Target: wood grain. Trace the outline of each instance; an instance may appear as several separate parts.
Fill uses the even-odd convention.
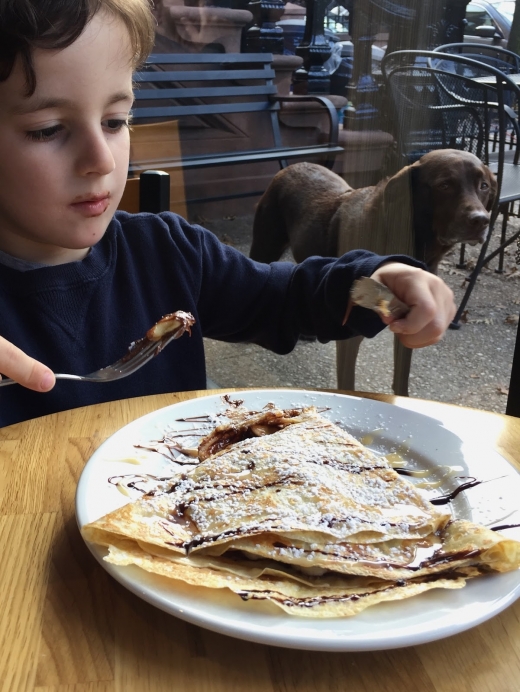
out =
[[[197,396],[205,396],[208,392],[192,392],[126,400],[73,410],[0,429],[0,589],[2,609],[0,620],[0,691],[5,692],[212,692],[377,692],[518,692],[520,676],[520,601],[488,622],[459,635],[425,645],[394,650],[357,653],[302,652],[244,642],[204,630],[159,611],[120,586],[95,561],[80,536],[74,514],[75,489],[83,467],[97,447],[120,427],[152,410]],[[491,444],[520,470],[520,419],[431,402],[380,395],[370,397],[452,422]]]

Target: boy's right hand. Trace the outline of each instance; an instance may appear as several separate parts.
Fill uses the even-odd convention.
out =
[[[11,378],[23,386],[35,391],[42,392],[46,392],[53,388],[55,381],[54,373],[46,366],[26,354],[18,348],[0,336],[0,372],[6,376]]]

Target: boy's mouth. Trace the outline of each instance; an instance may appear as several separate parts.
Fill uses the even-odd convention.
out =
[[[94,217],[103,214],[108,208],[110,201],[110,192],[104,192],[99,194],[91,194],[79,196],[71,203],[70,207],[85,217]]]

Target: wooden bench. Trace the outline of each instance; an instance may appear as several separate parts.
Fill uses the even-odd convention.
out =
[[[218,132],[223,150],[217,152],[204,150],[205,141],[195,142],[201,152],[174,158],[156,156],[145,160],[131,161],[130,173],[152,168],[184,170],[267,162],[277,162],[282,169],[294,160],[317,160],[331,169],[336,155],[344,150],[338,143],[338,119],[336,109],[330,100],[322,96],[279,96],[274,81],[275,75],[270,54],[241,54],[152,54],[143,69],[135,73],[135,100],[132,112],[133,123],[137,125],[177,120],[186,128],[197,126]],[[327,115],[329,127],[327,141],[309,146],[287,146],[283,144],[279,119],[284,103],[309,102]],[[265,140],[268,133],[271,141],[268,147],[237,150],[251,134],[242,137],[245,127],[233,120],[234,114],[257,114],[262,117],[262,125],[258,126],[259,138]],[[210,198],[216,200],[261,194],[263,190],[257,190],[242,194],[233,194]]]

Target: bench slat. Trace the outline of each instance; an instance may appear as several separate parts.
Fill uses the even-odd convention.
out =
[[[255,102],[250,102],[219,104],[205,104],[182,106],[137,107],[132,109],[131,114],[134,121],[145,118],[168,118],[185,116],[217,114],[232,113],[257,112],[266,112],[278,110],[279,105],[270,103],[265,101],[259,101]]]
[[[149,83],[159,82],[196,81],[202,82],[226,81],[242,79],[253,80],[259,80],[274,79],[276,73],[271,69],[262,71],[245,69],[237,69],[235,70],[217,70],[167,71],[154,71],[136,72],[133,76],[134,82],[151,82]]]
[[[152,54],[148,56],[147,63],[152,64],[177,64],[230,63],[234,64],[239,61],[245,63],[263,63],[271,65],[273,60],[273,55],[269,53],[263,53],[239,54],[237,59],[237,54],[231,53],[227,53],[217,54],[213,53],[193,54],[186,53],[174,54],[166,53],[168,54]]]
[[[139,101],[152,99],[185,98],[237,97],[240,96],[253,96],[277,94],[277,90],[275,85],[265,85],[256,87],[244,86],[236,87],[232,86],[228,87],[183,87],[168,89],[138,89],[135,93],[135,100]]]

